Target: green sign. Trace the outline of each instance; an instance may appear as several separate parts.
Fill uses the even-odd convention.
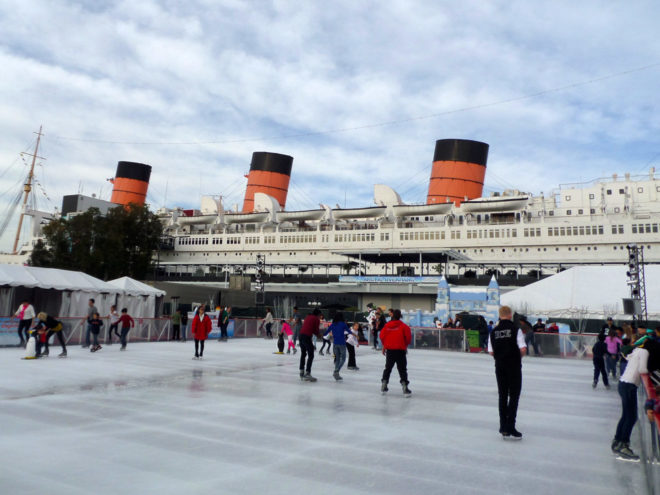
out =
[[[466,330],[466,334],[470,348],[479,348],[480,346],[479,330]]]

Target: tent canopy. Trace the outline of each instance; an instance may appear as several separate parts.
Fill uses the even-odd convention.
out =
[[[166,295],[165,291],[160,290],[136,280],[129,277],[123,277],[109,281],[108,283],[119,289],[126,294],[135,295],[152,295],[156,297],[160,297]]]
[[[18,265],[0,264],[0,286],[21,287],[77,291],[118,294],[123,291],[118,287],[81,272],[58,269],[31,267]]]
[[[515,310],[527,314],[560,317],[574,317],[578,315],[588,318],[604,318],[608,316],[623,316],[622,298],[630,298],[630,289],[627,283],[628,266],[577,266],[547,278],[501,295],[501,303],[510,306]],[[648,264],[645,268],[645,283],[648,315],[650,319],[659,319],[660,312],[660,266]]]

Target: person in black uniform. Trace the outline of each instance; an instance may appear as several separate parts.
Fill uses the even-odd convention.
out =
[[[505,438],[522,439],[522,434],[515,427],[517,411],[522,382],[522,358],[526,353],[527,349],[522,331],[518,328],[512,320],[513,315],[510,306],[501,306],[499,310],[499,320],[490,335],[488,347],[489,352],[495,359],[495,371],[498,388],[499,400],[500,433]]]

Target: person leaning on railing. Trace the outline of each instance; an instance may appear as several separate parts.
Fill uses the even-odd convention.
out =
[[[659,369],[660,353],[659,345],[652,336],[648,335],[641,338],[635,343],[635,347],[628,357],[628,364],[619,382],[618,391],[622,401],[622,412],[611,447],[612,452],[628,460],[638,460],[639,458],[630,447],[630,437],[634,426],[637,420],[637,390],[641,380],[641,375]]]

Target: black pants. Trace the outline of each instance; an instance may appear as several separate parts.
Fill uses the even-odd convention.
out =
[[[395,363],[402,383],[408,383],[406,350],[392,350],[388,349],[386,352],[386,363],[384,371],[383,370],[382,380],[388,382]]]
[[[355,347],[351,344],[347,343],[346,346],[348,354],[348,362],[347,367],[351,368],[353,367],[357,367],[356,363],[355,354]]]
[[[118,327],[119,323],[117,322],[115,323],[110,325],[108,331],[108,340],[111,344],[112,342],[112,336],[113,330],[117,337],[121,337],[118,331]]]
[[[300,371],[305,371],[311,373],[312,364],[314,357],[314,347],[312,341],[312,337],[308,335],[300,335],[299,340],[301,352],[300,363],[299,367]],[[307,358],[308,354],[310,356]]]
[[[522,381],[522,377],[521,364],[517,362],[511,363],[496,363],[495,367],[499,398],[500,429],[507,431],[511,430],[515,427],[518,404],[521,391]]]
[[[332,345],[330,341],[328,340],[323,339],[322,347],[321,347],[320,351],[323,351],[327,343],[328,349],[328,354],[331,350],[331,345]]]
[[[172,340],[179,340],[180,338],[180,325],[175,325],[177,324],[173,325],[173,329]]]
[[[374,329],[372,329],[373,343],[374,350],[375,349],[377,349],[378,345],[378,331]]]
[[[272,330],[271,332],[272,323],[268,323],[266,324],[265,325],[266,331],[266,335],[268,338],[272,338]]]
[[[598,384],[599,375],[602,375],[604,385],[609,385],[607,374],[605,367],[605,362],[603,357],[598,358],[594,357],[593,359],[594,371],[594,383]]]
[[[228,328],[228,323],[224,323],[220,325],[221,335],[220,334],[220,339],[224,339],[226,340],[228,336],[227,330]]]
[[[202,340],[194,339],[195,349],[195,356],[197,357],[201,357],[203,356],[204,348],[204,342],[206,341]]]
[[[49,349],[49,345],[48,342],[50,338],[52,335],[56,335],[59,342],[62,348],[63,352],[66,352],[66,348],[64,339],[62,335],[62,330],[55,332],[53,330],[49,330],[47,333],[45,345],[45,350],[47,353]]]
[[[622,402],[622,414],[617,426],[615,436],[615,440],[626,443],[629,443],[632,430],[637,420],[637,386],[631,383],[623,382],[619,382],[618,389]]]
[[[22,319],[20,320],[19,321],[18,329],[18,333],[21,343],[22,344],[25,340],[25,342],[28,340],[29,336],[29,331],[32,321],[32,319]],[[23,337],[23,330],[25,333],[25,337]]]

